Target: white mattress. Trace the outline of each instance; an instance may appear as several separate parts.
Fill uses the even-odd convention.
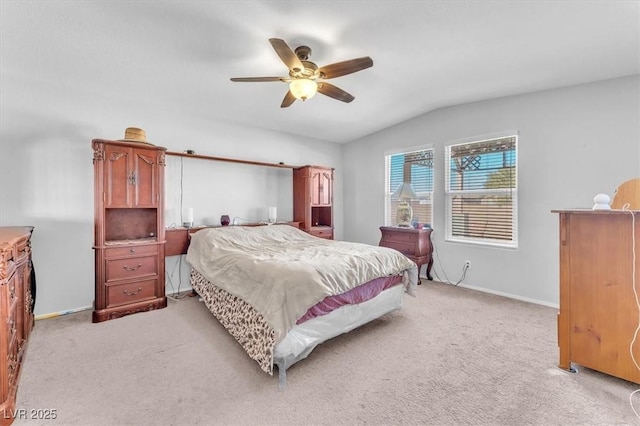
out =
[[[379,317],[402,307],[405,290],[403,285],[397,285],[382,292],[374,298],[359,304],[343,306],[326,315],[314,318],[292,328],[281,342],[274,348],[274,362],[278,367],[281,387],[284,386],[286,377],[285,372],[291,365],[307,357],[312,350],[319,344],[334,337],[348,332]]]

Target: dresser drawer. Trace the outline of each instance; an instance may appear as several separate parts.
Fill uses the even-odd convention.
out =
[[[158,256],[156,255],[109,259],[105,259],[106,265],[106,282],[111,282],[119,280],[136,278],[140,277],[156,275],[158,270]]]
[[[155,291],[158,280],[156,278],[152,279],[113,285],[107,285],[107,307],[112,307],[155,298]]]
[[[154,245],[127,246],[125,247],[109,248],[105,249],[105,257],[109,258],[116,257],[130,256],[134,255],[153,254],[158,253],[157,245],[153,244]]]
[[[333,238],[333,230],[330,228],[312,228],[308,233],[312,235],[320,238],[331,239]]]

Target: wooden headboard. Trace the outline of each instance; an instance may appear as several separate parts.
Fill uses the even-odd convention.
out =
[[[202,229],[206,229],[208,227],[198,227],[194,228],[174,228],[165,230],[165,257],[186,254],[189,246],[190,238],[189,234],[196,232]]]

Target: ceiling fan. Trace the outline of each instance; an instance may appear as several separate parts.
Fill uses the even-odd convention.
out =
[[[335,63],[321,67],[310,61],[311,49],[307,46],[300,46],[293,50],[282,39],[272,38],[268,40],[280,58],[289,69],[289,77],[248,77],[230,78],[234,82],[264,82],[279,81],[289,83],[289,89],[282,102],[281,108],[289,107],[297,99],[304,101],[314,96],[317,92],[343,102],[348,103],[356,99],[352,95],[330,83],[323,81],[353,73],[371,67],[373,63],[372,59],[368,56]]]

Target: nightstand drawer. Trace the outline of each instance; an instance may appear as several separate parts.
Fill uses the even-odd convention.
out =
[[[416,252],[416,247],[415,242],[410,242],[406,243],[402,242],[393,242],[393,244],[386,245],[384,241],[379,245],[391,248],[401,252],[402,254],[407,255],[414,255]],[[389,243],[392,241],[388,241]]]
[[[110,282],[118,280],[137,278],[140,277],[156,275],[158,270],[158,255],[152,255],[150,256],[144,256],[124,258],[114,259],[106,259],[106,282]]]
[[[152,279],[127,283],[123,284],[109,285],[107,287],[107,307],[112,307],[155,298],[155,291],[157,279]]]
[[[403,244],[401,243],[410,243],[414,244],[418,239],[418,234],[406,233],[396,232],[398,233],[385,233],[383,237],[385,241]]]

